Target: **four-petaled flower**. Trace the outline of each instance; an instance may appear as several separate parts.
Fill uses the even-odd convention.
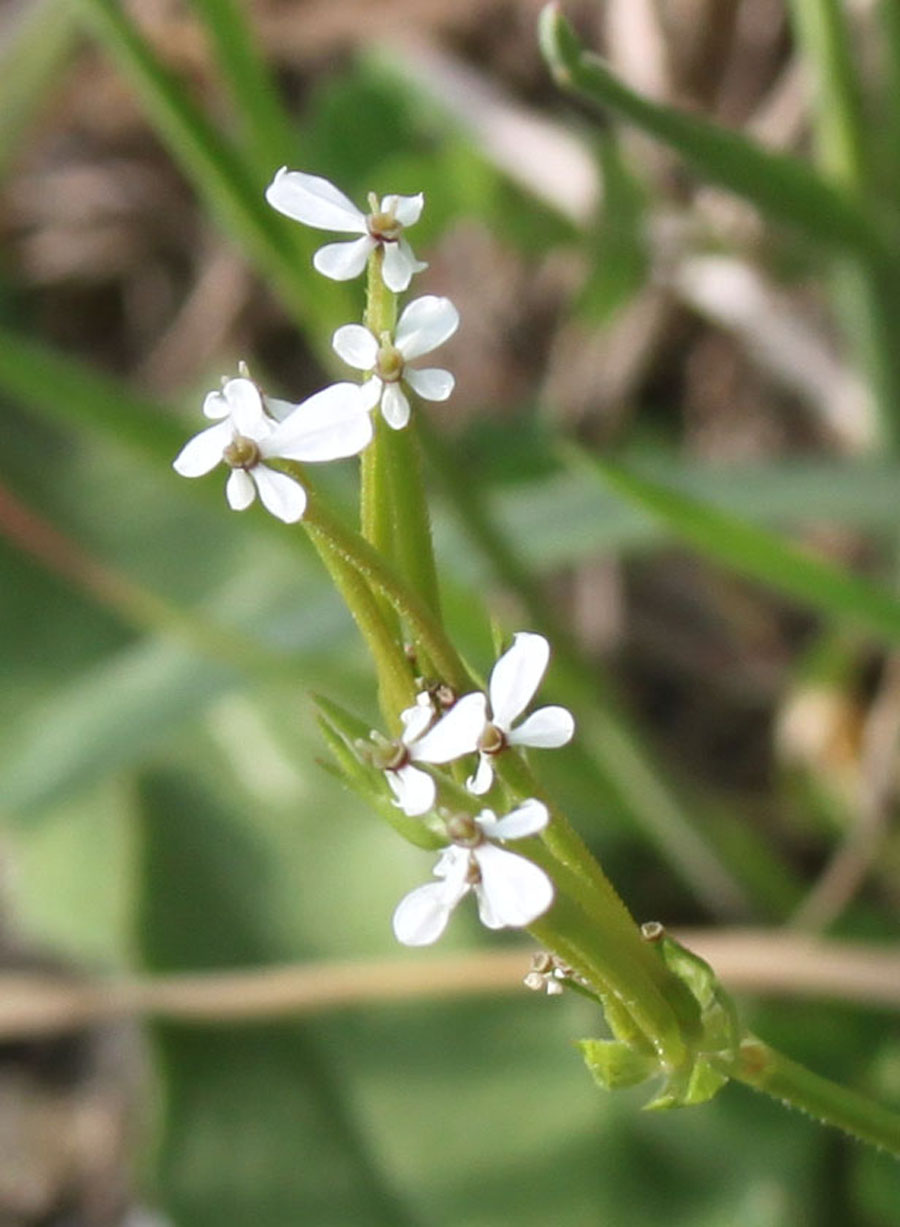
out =
[[[234,511],[248,508],[257,494],[268,511],[288,524],[302,518],[307,502],[306,490],[290,476],[270,467],[267,462],[278,458],[307,462],[321,462],[357,454],[372,440],[373,426],[358,384],[342,383],[329,386],[294,407],[275,402],[279,410],[291,409],[281,421],[273,420],[259,390],[250,379],[244,376],[226,381],[221,391],[208,394],[203,407],[206,417],[222,419],[189,441],[172,464],[180,476],[197,477],[210,472],[221,461],[231,469],[226,486],[226,499]]]
[[[478,725],[479,729],[483,724],[485,698],[479,693],[472,693],[459,700],[436,723],[434,706],[429,693],[423,692],[417,696],[416,705],[400,713],[403,729],[400,740],[390,744],[391,755],[383,764],[387,781],[400,807],[408,816],[422,816],[435,806],[436,784],[431,775],[417,767],[414,763],[445,764],[476,748],[462,731]],[[468,750],[459,750],[464,743]]]
[[[370,407],[380,404],[383,419],[394,429],[403,429],[409,421],[410,405],[400,383],[404,380],[423,400],[444,401],[450,396],[455,382],[452,373],[439,368],[417,369],[409,365],[410,361],[431,352],[456,333],[459,323],[459,312],[448,298],[427,295],[414,300],[401,313],[393,339],[387,332],[379,338],[362,325],[350,324],[337,329],[333,338],[333,348],[347,364],[359,370],[372,372],[371,378],[362,387]]]
[[[515,635],[512,646],[496,662],[489,681],[489,717],[476,735],[480,760],[474,776],[467,781],[468,789],[479,796],[488,791],[493,781],[493,757],[508,746],[543,748],[558,748],[568,743],[574,734],[574,719],[568,710],[560,706],[548,706],[538,709],[514,728],[513,723],[527,707],[536,693],[548,665],[550,649],[548,641],[542,635],[522,632]]]
[[[278,211],[295,220],[315,228],[363,236],[352,241],[325,245],[316,252],[313,262],[319,272],[334,280],[349,280],[362,273],[373,250],[380,245],[383,252],[382,276],[386,286],[395,293],[405,291],[413,275],[428,266],[417,260],[402,232],[419,219],[424,203],[422,192],[414,196],[388,195],[379,200],[371,193],[369,197],[369,214],[362,212],[337,188],[325,178],[281,167],[266,192],[266,200]]]
[[[481,921],[491,929],[528,926],[547,910],[554,899],[554,885],[542,869],[521,855],[507,851],[493,842],[535,835],[546,827],[549,817],[546,807],[536,799],[528,799],[500,820],[489,810],[484,810],[476,817],[458,815],[447,821],[448,847],[442,851],[433,872],[439,880],[416,888],[401,901],[394,913],[393,928],[398,941],[416,947],[432,943],[443,933],[453,909],[471,889],[475,892]]]

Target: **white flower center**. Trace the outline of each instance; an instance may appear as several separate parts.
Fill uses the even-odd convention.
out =
[[[259,447],[255,441],[245,436],[236,435],[228,446],[223,451],[223,461],[233,469],[239,469],[250,470],[260,462],[261,457]]]

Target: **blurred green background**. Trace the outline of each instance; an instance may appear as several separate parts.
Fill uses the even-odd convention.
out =
[[[448,623],[462,651],[482,670],[492,658],[490,624],[546,630],[558,645],[546,692],[575,708],[582,736],[539,768],[641,921],[789,929],[886,945],[896,937],[900,852],[895,826],[898,683],[896,346],[900,37],[895,6],[740,0],[610,0],[567,8],[586,42],[604,53],[619,86],[574,103],[560,95],[537,48],[538,5],[522,0],[300,3],[293,0],[29,0],[3,8],[0,84],[0,386],[4,437],[0,455],[2,938],[4,964],[142,975],[397,956],[389,915],[431,868],[325,772],[309,692],[321,691],[376,722],[372,677],[351,623],[302,535],[254,510],[230,514],[217,477],[184,483],[169,463],[199,424],[202,396],[243,359],[272,393],[298,400],[338,374],[330,332],[361,314],[362,286],[325,283],[309,266],[320,239],[272,213],[261,192],[282,163],[332,178],[348,194],[425,191],[427,208],[411,239],[430,266],[415,290],[451,296],[463,323],[441,358],[458,376],[455,398],[427,414],[426,446]],[[622,1225],[889,1227],[899,1219],[896,1164],[736,1086],[709,1105],[675,1114],[641,1114],[645,1093],[604,1096],[591,1085],[572,1041],[603,1029],[586,1001],[497,993],[393,1002],[388,973],[383,1001],[303,1020],[199,1023],[107,1024],[50,1039],[17,1035],[0,1042],[0,1220],[13,1224],[177,1223],[177,1227]],[[747,1023],[795,1057],[886,1102],[900,1103],[900,1045],[891,1015],[856,1000],[741,1000]],[[520,939],[486,934],[462,908],[441,948],[473,954]],[[354,463],[321,474],[334,505],[353,515]],[[440,988],[440,952],[407,955]]]

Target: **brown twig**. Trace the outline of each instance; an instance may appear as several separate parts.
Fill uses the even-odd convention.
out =
[[[404,957],[377,961],[314,964],[128,979],[78,980],[44,972],[8,972],[0,975],[0,1041],[62,1032],[90,1024],[122,1018],[143,1017],[194,1023],[264,1022],[283,1017],[301,1017],[375,1002],[383,1004],[475,995],[497,995],[519,990],[529,965],[526,950],[515,950],[463,956]],[[784,932],[736,930],[718,932],[688,931],[677,935],[692,949],[710,961],[729,988],[755,994],[836,999],[891,1009],[900,1006],[900,954],[868,945],[825,942],[812,937]]]

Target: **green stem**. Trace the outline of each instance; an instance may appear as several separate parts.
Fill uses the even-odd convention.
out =
[[[794,30],[812,74],[816,93],[813,119],[818,159],[823,172],[852,199],[864,207],[871,195],[870,127],[866,123],[858,78],[852,59],[852,41],[846,13],[839,0],[791,0]],[[900,294],[896,278],[879,260],[850,258],[837,264],[834,297],[846,330],[870,378],[878,412],[879,442],[894,449],[900,435],[900,365],[892,332]]]
[[[419,593],[435,616],[440,617],[438,586],[428,505],[423,480],[415,417],[404,430],[392,430],[378,413],[374,443],[363,456],[361,508],[363,536],[373,544],[385,558],[390,558],[410,586]],[[367,328],[379,341],[385,333],[393,335],[396,329],[397,297],[385,286],[382,275],[383,251],[378,247],[370,258],[367,273],[367,303],[364,321]]]
[[[305,482],[309,496],[304,522],[307,527],[318,530],[337,554],[346,560],[367,582],[371,588],[383,594],[397,613],[405,620],[435,668],[439,678],[460,693],[472,687],[472,679],[440,623],[418,593],[411,590],[388,563],[363,537],[342,525],[309,490],[309,484]]]
[[[381,608],[366,580],[334,545],[330,537],[307,518],[305,524],[307,532],[335,585],[341,594],[369,649],[378,674],[380,707],[389,730],[395,734],[400,728],[399,713],[415,703],[415,685],[409,661],[383,617]]]
[[[737,1065],[727,1071],[734,1079],[766,1093],[822,1122],[836,1127],[856,1138],[882,1148],[900,1158],[900,1115],[862,1096],[808,1070],[755,1038],[751,1037],[742,1042]]]

